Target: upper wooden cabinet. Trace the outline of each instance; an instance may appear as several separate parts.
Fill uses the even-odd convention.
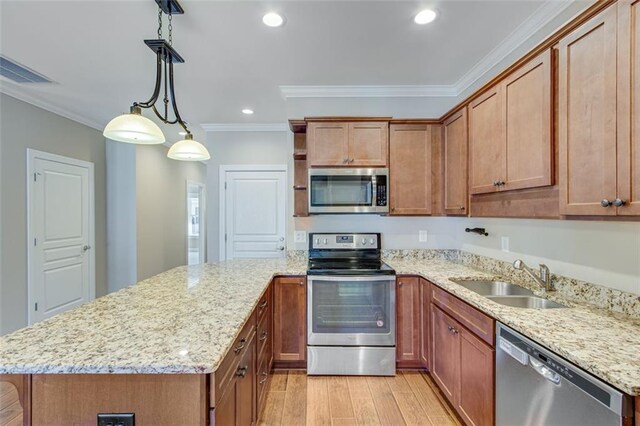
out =
[[[468,212],[468,142],[467,109],[463,108],[447,119],[444,123],[444,212],[448,215],[466,215]]]
[[[470,103],[469,108],[470,178],[470,190],[472,194],[479,194],[507,190],[547,186],[552,184],[553,147],[552,143],[551,60],[551,50],[545,50],[544,52],[513,72],[498,84]]]
[[[390,215],[430,215],[432,211],[432,151],[431,126],[426,124],[390,124],[390,159],[389,163],[390,181],[389,195],[390,199]]]
[[[388,163],[389,121],[356,121],[352,122],[340,121],[310,121],[307,126],[307,159],[309,167],[344,166],[373,167],[386,167]]]
[[[558,110],[559,148],[560,212],[566,215],[597,215],[604,216],[640,214],[640,173],[639,132],[640,116],[636,105],[640,98],[637,72],[640,61],[638,52],[640,7],[638,1],[625,0],[612,5],[576,29],[559,42],[559,105]]]

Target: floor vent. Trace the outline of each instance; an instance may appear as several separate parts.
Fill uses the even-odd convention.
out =
[[[10,59],[3,55],[0,55],[0,75],[17,83],[51,83],[52,81],[44,76]]]

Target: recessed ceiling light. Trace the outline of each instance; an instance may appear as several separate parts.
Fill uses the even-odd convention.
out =
[[[437,16],[436,12],[432,10],[428,9],[425,9],[417,14],[414,18],[414,22],[417,24],[422,25],[427,24],[435,20]]]
[[[252,109],[246,108],[244,109],[242,109],[242,113],[247,115],[251,115],[255,113],[254,112]]]
[[[279,27],[283,25],[284,23],[284,18],[280,15],[274,12],[270,12],[270,13],[265,14],[262,19],[264,24],[270,27]]]

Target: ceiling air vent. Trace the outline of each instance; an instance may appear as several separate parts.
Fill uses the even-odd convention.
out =
[[[0,55],[0,75],[17,83],[51,83],[52,81],[44,76],[10,59],[3,55]]]

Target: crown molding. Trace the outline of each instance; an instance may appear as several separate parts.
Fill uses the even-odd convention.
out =
[[[399,98],[408,97],[454,97],[458,95],[455,86],[445,85],[338,85],[334,86],[326,85],[310,85],[308,86],[279,86],[281,95],[284,99],[297,98],[367,98],[374,97],[378,98],[395,97]]]
[[[12,97],[42,109],[81,124],[100,131],[104,130],[104,125],[93,120],[85,116],[80,115],[58,105],[56,105],[42,98],[29,93],[22,88],[14,84],[8,83],[5,79],[0,82],[0,92],[4,94]]]
[[[205,123],[200,126],[207,132],[288,132],[290,127],[285,123]]]
[[[498,45],[475,65],[456,82],[454,86],[458,95],[463,93],[489,72],[494,67],[521,46],[534,34],[543,28],[561,13],[578,0],[564,1],[552,0],[548,0],[524,21]]]

